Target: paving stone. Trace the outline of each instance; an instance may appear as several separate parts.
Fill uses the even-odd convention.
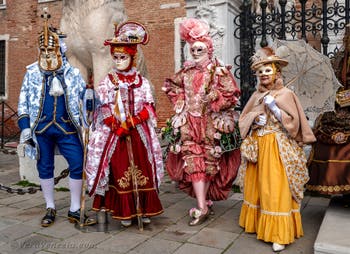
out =
[[[43,216],[44,216],[46,211],[42,208],[38,207],[32,207],[32,208],[21,210],[23,209],[15,208],[15,209],[13,212],[13,213],[5,215],[8,219],[9,218],[21,221],[23,222],[34,219],[35,218],[40,218],[40,221]]]
[[[234,193],[227,199],[230,200],[235,200],[242,201],[243,199],[243,193]]]
[[[40,235],[34,233],[29,236],[19,239],[11,243],[11,245],[13,253],[25,254],[30,253],[35,253],[41,250],[45,250],[46,251],[54,249],[57,247],[60,241],[57,239]]]
[[[86,250],[84,250],[81,252],[79,253],[84,254],[100,254],[104,253],[101,249],[95,248],[90,248]],[[122,254],[124,253],[117,251],[119,250],[110,250],[109,249],[108,254]],[[128,253],[130,253],[129,251]]]
[[[34,201],[32,200],[42,199],[42,194],[39,192],[34,193],[36,194],[24,194],[26,195],[11,194],[4,198],[0,199],[0,204],[3,205],[13,205],[17,203],[20,203],[24,201],[30,200]]]
[[[182,220],[180,221],[179,221],[175,224],[169,226],[164,230],[154,237],[157,237],[155,238],[165,239],[178,242],[185,242],[191,237],[195,234],[199,232],[200,228],[196,227],[191,227],[187,226],[188,220]]]
[[[54,225],[45,228],[43,227],[37,232],[43,235],[49,236],[57,238],[64,239],[69,238],[80,233],[79,232],[75,227],[74,224],[70,223],[66,218],[60,218],[58,217],[55,221]]]
[[[56,245],[54,250],[50,250],[55,252],[56,253],[60,254],[75,253],[73,254],[78,253],[92,249],[97,248],[98,245],[103,242],[112,237],[110,234],[102,232],[93,232],[85,233],[78,231],[80,233],[71,237],[66,238],[58,244]]]
[[[4,240],[7,242],[14,241],[12,240],[17,240],[21,238],[32,234],[33,231],[35,231],[35,227],[30,226],[28,225],[18,224],[14,224],[0,231],[0,239]]]
[[[35,207],[40,205],[44,205],[45,203],[44,199],[40,196],[41,197],[33,197],[29,199],[24,200],[20,202],[17,202],[9,206],[17,208],[22,209],[27,209]]]
[[[318,233],[317,238],[314,244],[315,254],[345,254],[350,253],[350,243],[349,239],[350,231],[350,208],[344,206],[341,200],[336,198],[333,198],[328,209],[327,210]]]
[[[133,233],[125,231],[123,231],[119,233],[102,242],[101,242],[95,247],[101,250],[101,252],[107,252],[117,250],[121,253],[126,253],[140,244],[145,241],[149,239],[150,237],[145,235]]]
[[[151,217],[151,223],[148,225],[144,225],[143,231],[142,234],[149,236],[153,236],[164,230],[166,228],[174,223],[169,217],[166,217],[161,214],[161,215],[153,217]],[[127,229],[128,232],[139,233],[140,233],[139,229],[138,228],[137,221],[133,222],[133,226],[128,228]]]
[[[185,199],[186,197],[187,196],[183,193],[164,193],[160,195],[160,199],[163,206],[163,207],[167,207],[171,204],[174,204],[181,200]],[[165,202],[169,203],[169,205],[165,206],[164,203]]]
[[[1,217],[5,216],[10,215],[18,211],[18,208],[15,208],[4,205],[0,205],[0,215]]]
[[[188,243],[187,243],[183,245],[174,252],[174,254],[219,254],[223,251],[220,249],[213,248],[205,246],[204,246]]]
[[[20,222],[17,220],[10,219],[2,217],[0,219],[0,229],[1,231],[4,230],[4,229],[16,224],[17,224]]]
[[[168,218],[174,222],[175,222],[186,216],[188,216],[188,211],[193,205],[193,200],[192,200],[189,198],[185,199],[184,199],[170,206],[165,210],[164,211],[163,216]]]
[[[275,253],[272,251],[272,247],[271,243],[266,243],[262,241],[255,239],[257,238],[248,237],[247,234],[243,233],[238,239],[236,239],[224,253],[225,254],[270,254]]]
[[[134,254],[151,254],[149,253],[156,254],[169,254],[174,253],[175,250],[179,248],[179,247],[183,244],[178,242],[161,239],[150,239],[146,241],[137,246],[137,247],[129,252],[127,253]]]
[[[200,245],[217,248],[220,249],[224,249],[234,241],[239,235],[234,233],[221,231],[221,230],[210,228],[203,228],[200,232],[191,237],[188,241],[188,242]]]
[[[323,206],[328,207],[330,202],[330,198],[318,197],[310,197],[310,199],[308,203],[308,205],[312,205]]]
[[[210,228],[214,228],[223,231],[235,233],[239,234],[244,230],[239,226],[238,221],[240,213],[240,209],[234,208],[228,209],[225,213],[218,217],[211,223],[207,226]]]

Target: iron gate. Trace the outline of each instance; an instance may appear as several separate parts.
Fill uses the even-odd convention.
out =
[[[251,95],[255,90],[256,80],[250,68],[251,62],[251,58],[259,41],[261,47],[268,46],[268,41],[273,39],[292,40],[302,39],[306,41],[310,38],[318,40],[321,46],[321,52],[329,57],[333,57],[339,49],[337,46],[329,53],[330,33],[336,37],[341,35],[349,21],[349,6],[350,0],[333,0],[335,1],[320,0],[316,2],[305,0],[299,0],[287,9],[288,0],[278,0],[278,6],[273,6],[270,0],[261,0],[259,6],[261,10],[259,13],[252,11],[253,3],[251,0],[243,0],[241,7],[241,14],[234,19],[235,30],[233,35],[240,40],[240,54],[236,57],[234,62],[238,67],[234,75],[240,80],[241,90],[241,109],[245,105]]]

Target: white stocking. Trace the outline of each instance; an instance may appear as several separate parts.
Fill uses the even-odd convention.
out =
[[[51,208],[55,209],[54,198],[54,178],[50,178],[48,179],[40,179],[40,183],[41,187],[44,197],[46,204],[46,208]]]
[[[69,178],[69,186],[71,198],[70,211],[73,212],[78,211],[76,210],[80,209],[80,205],[82,186],[82,181],[80,178],[79,180],[75,179]]]
[[[204,211],[205,213],[207,210],[206,198],[207,192],[206,194],[207,188],[207,183],[202,180],[200,181],[198,181],[192,182],[193,188],[196,196],[198,208]]]

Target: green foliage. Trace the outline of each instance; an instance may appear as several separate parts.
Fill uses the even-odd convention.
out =
[[[221,133],[220,144],[221,147],[223,151],[224,152],[233,151],[231,150],[239,149],[242,142],[242,141],[239,130],[238,124],[236,121],[235,125],[235,129],[233,132],[229,133]]]
[[[22,180],[18,182],[14,185],[25,187],[40,187],[40,185],[33,183],[32,183],[27,180]]]
[[[176,144],[180,139],[180,132],[174,133],[174,130],[171,123],[171,118],[168,118],[166,122],[166,126],[161,129],[162,133],[162,138],[167,144],[172,145]]]
[[[241,193],[240,187],[236,185],[233,185],[232,187],[232,191],[235,193]]]
[[[164,160],[165,160],[169,151],[172,146],[173,148],[176,144],[180,144],[180,139],[181,135],[179,131],[176,134],[172,125],[172,118],[168,118],[166,122],[166,126],[161,129],[161,137],[164,142],[165,142],[166,146],[166,147],[163,151],[163,156]]]
[[[40,185],[30,182],[27,180],[22,180],[14,184],[17,186],[26,187],[40,187]],[[63,187],[59,187],[54,189],[57,191],[67,192],[70,190],[67,188]]]

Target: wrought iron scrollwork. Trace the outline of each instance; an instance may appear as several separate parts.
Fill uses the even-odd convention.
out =
[[[237,28],[234,32],[234,36],[240,40],[240,56],[235,57],[235,62],[240,68],[235,72],[235,76],[240,79],[242,92],[241,101],[241,106],[244,106],[254,90],[255,84],[253,73],[250,70],[250,63],[248,59],[254,54],[255,46],[259,43],[261,47],[267,46],[269,42],[275,39],[290,40],[302,39],[306,41],[312,39],[320,42],[323,54],[332,57],[339,50],[336,45],[332,52],[329,52],[330,37],[330,33],[336,36],[345,30],[345,26],[349,23],[349,6],[350,0],[344,0],[344,4],[340,4],[339,0],[330,1],[324,0],[319,4],[317,4],[311,0],[299,0],[296,5],[290,6],[288,0],[279,0],[279,6],[270,6],[266,0],[260,0],[260,9],[258,14],[252,11],[252,0],[243,0],[240,15],[235,18],[234,22]]]

